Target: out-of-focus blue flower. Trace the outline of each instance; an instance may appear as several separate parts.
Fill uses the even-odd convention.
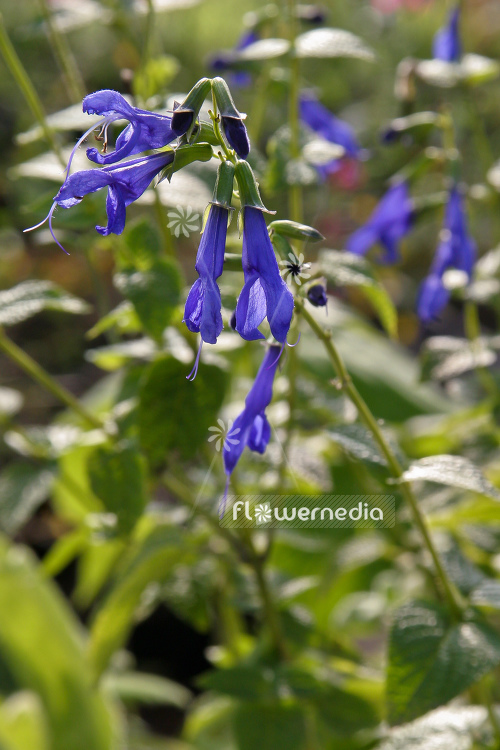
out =
[[[466,216],[463,203],[463,198],[455,184],[450,192],[445,214],[445,218],[439,244],[428,276],[421,286],[418,303],[418,315],[423,322],[428,322],[432,320],[439,314],[446,304],[449,298],[449,292],[443,284],[443,275],[449,269],[456,269],[464,272],[470,280],[476,255],[476,245],[468,232]]]
[[[366,224],[351,235],[346,244],[346,250],[359,255],[363,255],[378,241],[385,249],[385,262],[394,263],[399,259],[399,242],[410,230],[414,216],[413,204],[409,195],[408,186],[404,180],[391,186],[377,206]]]
[[[38,228],[48,220],[50,231],[54,240],[63,251],[67,252],[55,236],[52,227],[52,218],[56,207],[70,208],[80,203],[85,195],[108,187],[106,206],[108,221],[107,226],[96,226],[96,230],[102,235],[119,234],[124,230],[126,215],[126,207],[132,203],[143,194],[155,176],[174,161],[174,150],[127,161],[119,165],[106,166],[99,169],[92,169],[76,172],[67,178],[54,198],[53,204],[46,218],[35,226],[23,231],[30,231]]]
[[[347,155],[358,158],[361,148],[350,125],[334,115],[325,107],[321,104],[311,92],[302,92],[300,96],[300,115],[301,119],[308,127],[328,141],[343,147]]]
[[[209,62],[212,69],[217,72],[230,72],[229,79],[231,84],[242,88],[250,85],[252,80],[251,74],[247,71],[237,69],[237,64],[239,57],[238,53],[252,44],[258,41],[260,37],[256,31],[252,30],[246,30],[241,36],[233,50],[223,51],[217,53]]]
[[[244,206],[244,217],[242,261],[245,283],[237,302],[236,311],[236,330],[246,341],[265,338],[258,328],[266,316],[273,336],[279,343],[285,343],[294,309],[293,296],[281,276],[262,211],[252,206]]]
[[[440,29],[436,34],[433,41],[433,58],[452,63],[460,61],[462,53],[462,48],[459,31],[460,8],[458,6],[450,12],[447,25]]]
[[[89,114],[97,114],[105,117],[102,130],[104,143],[103,154],[95,148],[88,148],[87,157],[92,161],[101,165],[113,164],[126,157],[152,149],[161,148],[168,144],[176,137],[171,128],[171,117],[132,107],[119,92],[111,90],[101,90],[86,96],[83,101],[83,111]],[[107,142],[107,129],[110,124],[118,119],[125,119],[129,121],[129,125],[118,135],[115,150],[109,153],[105,153]]]
[[[195,267],[200,277],[193,285],[187,298],[185,309],[184,321],[190,331],[201,334],[202,340],[214,345],[223,328],[221,312],[221,297],[219,288],[216,282],[223,272],[224,257],[229,209],[219,205],[212,205],[199,247]]]
[[[272,397],[273,382],[280,357],[281,348],[277,346],[269,346],[258,372],[253,385],[245,400],[245,407],[233,423],[224,445],[223,456],[224,466],[227,477],[226,489],[219,511],[221,518],[224,513],[228,485],[230,477],[246,445],[253,451],[263,454],[269,442],[271,434],[271,428],[264,411],[271,401]]]

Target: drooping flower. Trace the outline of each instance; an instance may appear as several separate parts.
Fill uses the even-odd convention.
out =
[[[435,318],[447,304],[450,294],[443,281],[443,276],[447,270],[454,269],[461,271],[470,279],[476,254],[476,245],[468,232],[466,216],[463,203],[463,198],[455,183],[450,192],[445,214],[444,224],[440,237],[440,241],[429,274],[421,286],[418,303],[418,315],[423,322],[428,322]]]
[[[281,343],[285,343],[290,325],[294,307],[293,296],[280,274],[278,265],[268,232],[267,227],[262,210],[247,205],[244,209],[244,223],[242,260],[245,282],[237,302],[236,311],[236,330],[246,340],[264,339],[264,335],[257,329],[266,316],[274,338]]]
[[[361,149],[353,130],[349,124],[332,114],[327,108],[322,105],[312,93],[308,91],[301,92],[299,104],[301,119],[309,128],[329,142],[342,146],[346,154],[353,157],[358,157],[360,153]]]
[[[219,110],[223,132],[229,145],[236,153],[240,159],[246,159],[250,151],[250,144],[246,128],[244,124],[245,114],[239,112],[235,105],[228,87],[224,79],[218,77],[213,79],[212,86]]]
[[[127,161],[119,165],[106,166],[99,169],[92,169],[76,172],[67,178],[54,198],[53,204],[46,218],[40,223],[26,231],[30,231],[39,227],[48,220],[50,231],[55,242],[66,252],[55,236],[52,227],[52,217],[56,207],[70,208],[81,202],[84,196],[106,187],[108,188],[106,207],[108,222],[106,226],[96,226],[96,230],[102,235],[121,234],[125,226],[126,208],[143,194],[155,176],[173,162],[175,151],[168,151]]]
[[[202,78],[195,84],[182,103],[176,102],[174,106],[172,117],[172,129],[176,136],[190,135],[195,125],[196,119],[211,89],[212,83],[209,78]]]
[[[89,114],[98,114],[105,118],[102,128],[102,137],[104,141],[103,154],[95,148],[88,148],[87,157],[92,161],[101,165],[113,164],[126,157],[166,146],[176,137],[171,128],[171,117],[132,107],[119,92],[111,90],[101,90],[86,96],[83,101],[83,111]],[[121,132],[116,141],[115,150],[109,153],[105,153],[107,146],[107,129],[112,122],[125,118],[130,124]]]
[[[459,31],[460,10],[459,5],[450,12],[447,24],[436,33],[433,42],[433,57],[437,59],[452,63],[459,62],[462,54],[462,48]]]
[[[247,71],[238,69],[239,53],[259,40],[259,34],[253,29],[243,32],[233,50],[223,51],[219,52],[210,60],[209,64],[213,70],[219,73],[229,72],[231,83],[241,88],[249,86],[252,80],[251,74]]]
[[[246,445],[250,450],[263,454],[269,442],[271,434],[271,428],[266,416],[265,411],[272,398],[273,383],[280,356],[281,348],[277,346],[270,346],[267,350],[252,387],[245,400],[245,407],[235,420],[224,444],[223,457],[225,472],[227,477],[226,490],[219,509],[220,517],[224,514],[229,479]]]
[[[399,255],[399,242],[408,232],[412,226],[414,215],[414,208],[409,193],[406,181],[401,181],[391,186],[376,207],[366,224],[351,235],[346,244],[346,249],[354,254],[363,255],[378,241],[385,249],[385,261],[391,263],[397,262]]]

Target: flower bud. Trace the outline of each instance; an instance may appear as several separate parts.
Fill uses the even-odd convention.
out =
[[[172,129],[176,136],[181,136],[186,134],[189,139],[193,129],[200,110],[211,88],[211,81],[207,78],[201,78],[191,90],[182,103],[175,103],[172,118]]]
[[[250,145],[247,132],[243,120],[247,117],[237,110],[226,82],[222,78],[218,77],[213,79],[212,84],[214,94],[220,114],[224,134],[230,146],[242,160],[248,156],[250,149]]]
[[[327,302],[327,295],[325,286],[322,284],[315,284],[308,289],[307,293],[307,297],[309,301],[313,306],[318,307],[326,306]]]

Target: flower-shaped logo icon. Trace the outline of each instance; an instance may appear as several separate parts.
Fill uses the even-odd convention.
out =
[[[286,281],[289,286],[291,286],[293,279],[299,287],[302,282],[310,278],[310,274],[305,269],[310,269],[310,264],[304,262],[304,256],[301,252],[297,257],[292,251],[288,256],[288,260],[282,260],[279,262],[282,267],[280,271],[281,275]]]
[[[200,226],[199,224],[200,214],[195,211],[191,206],[185,208],[179,205],[174,209],[167,213],[169,220],[168,227],[175,236],[178,237],[182,234],[187,237],[193,232],[199,230]]]
[[[260,504],[255,508],[255,517],[258,524],[270,522],[272,517],[271,509],[270,505],[266,503]]]
[[[236,437],[240,432],[240,428],[232,429],[233,421],[229,420],[227,424],[227,429],[223,419],[217,419],[218,426],[209,427],[209,431],[215,433],[208,438],[208,442],[216,441],[215,444],[216,449],[219,453],[223,448],[229,449],[230,445],[237,445],[241,441]]]

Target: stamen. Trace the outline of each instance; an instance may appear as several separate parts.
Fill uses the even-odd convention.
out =
[[[293,344],[291,344],[287,341],[285,342],[287,346],[291,347],[292,348],[298,345],[299,341],[300,341],[301,333],[299,332],[297,341]]]
[[[103,129],[109,125],[109,118],[103,118],[103,119],[94,124],[87,130],[85,134],[80,137],[73,149],[70,155],[68,163],[65,171],[66,173],[66,178],[68,177],[73,159],[76,152],[79,147],[94,130],[102,125],[101,134]],[[99,136],[95,137],[99,140]]]
[[[189,375],[185,377],[191,382],[195,380],[198,370],[200,357],[203,344],[203,340],[201,340],[197,355],[195,361],[193,368]]]
[[[280,351],[276,359],[274,360],[272,364],[267,367],[266,370],[268,370],[275,366],[281,357],[282,354],[285,346],[285,343],[283,343],[280,349]]]

